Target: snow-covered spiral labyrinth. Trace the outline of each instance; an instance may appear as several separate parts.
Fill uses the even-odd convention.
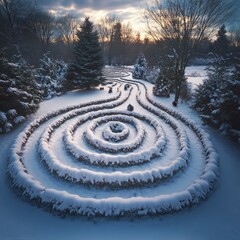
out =
[[[41,205],[50,209],[66,213],[95,216],[101,215],[108,216],[150,215],[174,212],[205,199],[212,188],[217,178],[217,155],[206,133],[192,121],[178,112],[166,107],[152,98],[143,82],[130,80],[127,73],[121,70],[106,69],[105,73],[111,81],[108,85],[114,90],[108,96],[101,100],[64,108],[47,114],[29,125],[18,137],[10,155],[9,166],[9,172],[15,186],[24,195]],[[134,111],[126,111],[129,103],[134,107]]]

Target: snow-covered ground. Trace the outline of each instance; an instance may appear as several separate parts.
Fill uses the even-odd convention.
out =
[[[188,82],[192,84],[193,89],[197,87],[197,85],[201,84],[203,80],[207,78],[206,69],[205,71],[206,66],[188,66],[186,69],[185,74],[187,78]]]
[[[217,187],[204,202],[176,213],[167,215],[141,218],[136,217],[124,218],[119,220],[103,218],[69,217],[62,218],[19,198],[11,189],[9,177],[6,171],[8,164],[8,156],[18,134],[24,130],[29,123],[49,112],[72,105],[81,104],[102,99],[110,98],[117,94],[117,84],[113,89],[113,94],[108,94],[106,86],[104,91],[97,90],[72,92],[60,97],[41,103],[40,108],[37,113],[32,115],[25,124],[7,135],[0,135],[0,239],[28,240],[43,239],[105,239],[172,239],[195,240],[240,239],[240,192],[238,188],[240,181],[240,151],[239,146],[231,142],[215,131],[207,127],[203,127],[210,134],[213,145],[219,155],[220,171],[220,177]],[[39,164],[39,160],[35,150],[41,145],[37,144],[43,130],[47,130],[53,122],[50,122],[39,128],[29,141],[24,152],[24,162],[33,176],[49,187],[53,187],[79,194],[85,197],[93,197],[97,198],[108,197],[122,197],[126,198],[139,196],[150,197],[175,192],[191,184],[192,180],[199,176],[203,168],[203,158],[198,140],[190,130],[179,123],[186,132],[189,138],[191,147],[190,162],[187,170],[174,177],[161,186],[147,186],[144,190],[132,188],[113,191],[105,188],[101,189],[90,187],[85,188],[66,183],[62,184],[59,180],[43,169],[43,166]],[[178,143],[175,133],[165,122],[158,119],[166,134],[167,144],[162,157],[158,160],[147,163],[148,169],[156,169],[162,164],[167,166],[179,154]],[[59,129],[52,136],[50,143],[51,149],[63,163],[68,164],[72,167],[77,167],[80,163],[73,160],[73,156],[62,151],[64,143],[61,139],[64,134],[64,130],[69,128],[71,124],[77,123],[75,118],[73,122],[61,123]],[[135,107],[133,113],[146,114],[150,118],[156,118],[156,116],[137,104],[135,97],[137,93],[137,87],[132,83],[133,89],[125,91],[121,87],[122,95],[118,101],[127,97],[128,93],[132,91],[129,99],[118,106],[117,111],[124,112],[130,102]],[[151,137],[146,136],[147,141],[143,141],[140,150],[148,149],[156,143],[157,135],[162,136],[160,128],[158,135],[153,126],[139,120]],[[94,147],[89,147],[81,137],[87,127],[84,122],[82,128],[77,128],[73,141],[73,147],[79,144],[90,151],[95,149],[95,155],[99,150]],[[185,104],[181,103],[177,109],[181,113],[200,125],[200,120],[197,114]],[[124,128],[130,130],[129,137],[132,142],[136,135],[135,124],[131,125],[128,118],[124,123]],[[126,173],[134,171],[143,171],[144,167],[132,165],[127,168],[121,167],[117,169]],[[151,96],[153,100],[161,103],[175,110],[171,105],[171,99],[158,98]],[[88,166],[88,171],[104,171],[98,166]],[[100,126],[95,135],[100,139],[102,130]],[[115,172],[114,168],[105,168],[104,173]],[[152,85],[143,81],[150,93]],[[86,164],[82,163],[80,167],[85,168]],[[174,119],[170,117],[174,123],[178,124]],[[199,71],[192,68],[192,72]],[[132,152],[138,153],[139,149]],[[124,77],[130,80],[131,77]],[[140,86],[141,91],[145,90]],[[115,177],[119,179],[119,174]],[[67,160],[70,156],[71,161]]]

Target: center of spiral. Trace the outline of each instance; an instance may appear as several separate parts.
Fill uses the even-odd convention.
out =
[[[103,134],[102,134],[105,140],[113,142],[118,142],[123,140],[126,139],[129,133],[129,130],[125,124],[121,122],[113,121],[109,121],[106,125],[104,129]]]
[[[112,122],[110,126],[111,131],[114,133],[121,133],[124,129],[125,128],[124,125],[118,122]]]

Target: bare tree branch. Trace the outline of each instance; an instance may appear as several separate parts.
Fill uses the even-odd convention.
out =
[[[155,40],[164,40],[169,43],[170,47],[174,50],[176,59],[176,90],[175,103],[177,104],[181,88],[181,84],[184,80],[184,75],[185,69],[193,52],[202,40],[211,35],[214,30],[228,19],[232,11],[232,2],[224,0],[154,0],[152,5],[148,5],[145,10],[145,18],[147,22],[148,32]]]

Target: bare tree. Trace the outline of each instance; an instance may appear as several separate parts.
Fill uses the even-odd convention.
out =
[[[122,40],[124,44],[129,44],[133,42],[134,40],[134,35],[133,35],[134,33],[130,23],[125,23],[127,24],[122,24]]]
[[[11,45],[15,45],[19,43],[19,40],[21,36],[21,29],[25,18],[26,18],[32,14],[34,7],[34,6],[31,1],[25,0],[0,0],[0,17],[1,21],[0,26],[1,30],[0,31],[0,38],[7,43]]]
[[[45,12],[41,10],[37,10],[34,14],[32,14],[28,20],[27,25],[29,29],[42,46],[45,51],[53,39],[55,33],[56,35],[56,24],[55,19],[53,15],[47,12]]]
[[[99,23],[97,25],[97,29],[99,34],[100,40],[100,42],[110,42],[112,40],[114,29],[114,25],[119,21],[117,17],[114,15],[110,16],[106,16],[105,18],[100,19]]]
[[[118,21],[119,21],[115,15],[111,15],[113,16],[106,16],[106,17],[101,19],[97,25],[97,30],[99,34],[99,38],[101,43],[105,53],[106,51],[107,53],[105,57],[107,59],[107,63],[110,65],[112,64],[113,52],[113,41],[114,31],[114,27]]]
[[[232,3],[224,0],[154,0],[153,5],[146,7],[145,12],[148,28],[148,33],[156,40],[164,40],[169,43],[170,47],[175,53],[176,68],[175,66],[175,97],[173,105],[177,106],[180,94],[182,84],[185,80],[185,69],[194,51],[202,39],[211,35],[213,31],[226,21],[226,20],[230,15],[232,8]]]
[[[67,15],[60,17],[57,21],[57,27],[59,35],[59,37],[63,39],[63,40],[68,46],[69,47],[71,43],[73,43],[75,38],[77,27],[78,29],[79,22],[75,16],[71,14],[67,14]]]
[[[111,62],[115,65],[121,65],[122,63],[123,44],[122,37],[122,25],[120,21],[119,21],[114,25],[113,30],[112,44],[111,46],[113,61]]]
[[[121,30],[122,34],[122,58],[123,64],[131,64],[131,56],[133,52],[134,49],[133,44],[135,39],[134,38],[134,32],[130,23],[123,23],[122,26]]]
[[[237,27],[235,26],[231,28],[229,32],[230,32],[230,34],[229,39],[233,47],[240,47],[240,27]]]

